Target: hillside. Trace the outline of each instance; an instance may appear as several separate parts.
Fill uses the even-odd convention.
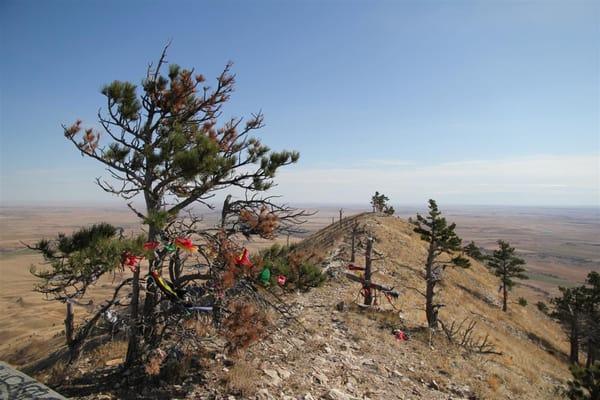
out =
[[[67,396],[90,399],[131,398],[248,399],[463,399],[557,399],[556,388],[570,377],[566,362],[567,342],[559,327],[532,304],[523,307],[515,303],[519,296],[528,297],[527,289],[516,288],[512,295],[508,314],[501,311],[497,294],[498,281],[484,266],[474,261],[469,269],[446,269],[441,298],[446,305],[440,312],[440,318],[447,324],[465,319],[476,322],[473,333],[478,339],[488,335],[494,351],[503,355],[471,353],[448,341],[440,331],[434,338],[430,347],[423,309],[424,299],[416,292],[424,287],[420,274],[426,256],[424,245],[407,222],[398,218],[362,213],[328,226],[298,244],[297,249],[314,259],[319,259],[330,277],[323,286],[309,292],[285,295],[285,300],[296,319],[289,321],[272,312],[273,326],[264,340],[255,344],[242,357],[229,359],[222,354],[222,343],[209,344],[197,357],[202,371],[200,376],[190,376],[180,385],[158,392],[156,388],[145,387],[136,394],[127,390],[128,377],[116,368],[126,347],[118,342],[101,347],[82,360],[75,373],[69,373],[70,383],[63,385],[62,375],[54,369],[36,374],[39,379],[50,383],[59,381],[58,390]],[[375,239],[374,282],[397,288],[401,295],[392,305],[382,297],[377,307],[365,309],[357,305],[360,285],[345,277],[352,226],[356,224]],[[409,340],[400,342],[391,332],[399,328],[408,334]],[[356,264],[363,264],[360,248]]]
[[[501,355],[472,355],[448,343],[441,332],[429,348],[422,298],[415,290],[423,287],[420,271],[426,254],[423,244],[406,221],[393,217],[384,217],[366,213],[351,217],[323,229],[300,244],[299,248],[325,256],[325,263],[334,277],[323,286],[305,295],[291,297],[300,320],[310,333],[299,333],[292,327],[272,335],[269,340],[256,346],[246,357],[262,372],[267,391],[274,398],[310,392],[313,397],[390,399],[419,398],[437,399],[458,398],[498,398],[531,399],[556,398],[555,387],[570,376],[565,362],[567,345],[559,326],[537,310],[535,306],[520,307],[516,302],[517,297],[525,294],[516,289],[508,313],[503,313],[499,307],[496,278],[483,266],[475,261],[469,269],[447,269],[442,296],[445,306],[439,315],[446,323],[468,319],[477,322],[474,330],[478,336],[489,335],[490,342]],[[380,311],[364,310],[351,304],[357,299],[360,286],[339,274],[349,258],[349,242],[351,226],[356,222],[376,238],[375,249],[384,260],[374,262],[374,281],[400,289],[400,298],[395,302],[400,318],[385,299],[381,299]],[[402,328],[411,338],[407,341],[398,341],[392,334],[392,328]],[[339,312],[335,306],[343,300],[348,306]],[[263,397],[269,398],[263,389]]]

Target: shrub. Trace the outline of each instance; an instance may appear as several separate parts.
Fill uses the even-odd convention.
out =
[[[548,314],[549,310],[548,306],[543,301],[539,301],[536,304],[536,308],[537,306],[538,310],[545,314]]]
[[[298,289],[303,291],[307,291],[311,288],[320,286],[325,281],[326,277],[319,266],[304,260],[303,255],[292,251],[295,246],[283,246],[276,244],[261,252],[262,261],[271,271],[271,285],[277,285],[277,275],[284,275],[286,278],[286,287],[292,289]]]
[[[522,297],[519,297],[518,302],[519,305],[523,307],[527,306],[528,303],[526,299]]]
[[[224,322],[225,332],[225,336],[227,340],[226,349],[228,354],[234,354],[245,349],[251,344],[261,338],[266,331],[269,324],[265,313],[259,311],[253,304],[237,302],[232,305],[231,313]]]

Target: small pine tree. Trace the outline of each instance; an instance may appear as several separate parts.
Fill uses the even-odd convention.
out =
[[[471,241],[468,245],[464,247],[464,252],[470,257],[478,261],[482,261],[486,258],[481,251],[480,247],[477,246],[474,241]]]
[[[443,270],[448,266],[459,266],[465,268],[470,266],[469,260],[461,255],[454,256],[454,252],[462,250],[460,237],[455,232],[456,225],[453,223],[448,225],[445,218],[442,217],[435,200],[429,200],[429,213],[425,218],[417,213],[417,218],[415,232],[421,234],[421,239],[428,244],[428,253],[425,266],[425,270],[426,292],[423,294],[426,300],[426,314],[429,328],[433,329],[438,327],[438,310],[444,305],[435,302],[436,289],[437,285],[442,279]],[[446,254],[451,257],[449,261],[441,261],[439,256]]]
[[[499,249],[494,251],[488,262],[488,264],[494,272],[496,276],[500,277],[501,281],[501,288],[503,295],[503,305],[502,309],[505,313],[507,310],[507,306],[508,292],[514,287],[515,283],[514,279],[529,279],[524,273],[526,269],[522,267],[525,265],[525,261],[515,255],[515,248],[510,247],[509,243],[501,240],[498,240]]]
[[[35,266],[31,266],[31,273],[40,280],[33,290],[45,295],[48,300],[56,300],[66,304],[65,331],[66,344],[69,350],[69,363],[76,360],[85,341],[102,314],[114,304],[117,295],[124,285],[119,285],[115,288],[113,299],[104,304],[96,311],[92,317],[76,328],[74,321],[75,317],[72,305],[79,302],[86,295],[89,288],[97,282],[99,278],[108,273],[112,272],[121,265],[123,252],[141,251],[143,238],[139,237],[128,239],[117,236],[117,229],[108,223],[100,223],[79,230],[70,235],[60,234],[53,240],[40,240],[36,245],[27,247],[40,253],[45,260],[45,269],[39,269]]]

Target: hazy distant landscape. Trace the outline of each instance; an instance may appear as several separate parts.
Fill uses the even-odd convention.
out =
[[[600,271],[600,209],[588,207],[581,208],[513,207],[483,206],[450,206],[443,210],[448,220],[457,223],[457,230],[466,245],[470,240],[490,251],[497,247],[496,240],[508,240],[527,261],[530,278],[525,284],[541,289],[547,294],[554,294],[558,285],[566,286],[583,282],[587,273],[592,270]],[[123,228],[128,232],[138,231],[142,229],[137,218],[128,208],[106,207],[1,207],[0,212],[0,260],[4,265],[9,258],[13,265],[19,264],[19,257],[31,253],[25,248],[24,243],[32,243],[39,239],[53,237],[59,232],[69,233],[78,228],[101,220]],[[306,233],[290,239],[295,240],[315,232],[339,218],[339,207],[345,216],[369,210],[367,207],[361,208],[357,206],[335,207],[328,205],[311,204],[304,207],[317,212],[309,218],[303,227]],[[396,216],[406,219],[424,211],[417,207],[402,206],[397,208]],[[206,224],[214,224],[218,215],[217,211],[206,210],[197,212],[203,216]],[[26,263],[21,267],[28,268]],[[260,248],[260,240],[256,243]]]

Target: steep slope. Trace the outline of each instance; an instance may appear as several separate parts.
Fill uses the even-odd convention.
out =
[[[304,397],[393,399],[418,398],[438,399],[457,398],[477,398],[548,399],[557,397],[556,390],[569,376],[566,360],[567,345],[560,328],[533,306],[522,307],[515,303],[516,298],[526,292],[512,293],[513,302],[506,314],[501,311],[497,294],[498,280],[482,265],[474,261],[469,269],[446,269],[441,296],[444,306],[439,317],[448,324],[466,319],[476,323],[472,334],[477,338],[488,336],[488,340],[501,355],[484,355],[468,352],[459,346],[448,342],[443,333],[436,334],[430,347],[423,309],[424,300],[417,291],[424,288],[421,272],[426,253],[424,245],[405,220],[366,213],[351,217],[327,227],[300,244],[299,248],[322,256],[332,278],[323,286],[307,294],[292,296],[288,299],[306,331],[293,324],[280,330],[249,351],[243,369],[258,369],[259,398],[282,398],[310,393]],[[360,285],[345,278],[342,272],[349,257],[349,242],[351,227],[356,223],[376,240],[375,247],[379,260],[374,262],[374,281],[400,289],[400,298],[392,305],[382,298],[378,307],[368,310],[356,305]],[[391,332],[396,327],[409,333],[409,341],[398,341]],[[232,376],[228,370],[221,377],[235,388],[235,366]]]

